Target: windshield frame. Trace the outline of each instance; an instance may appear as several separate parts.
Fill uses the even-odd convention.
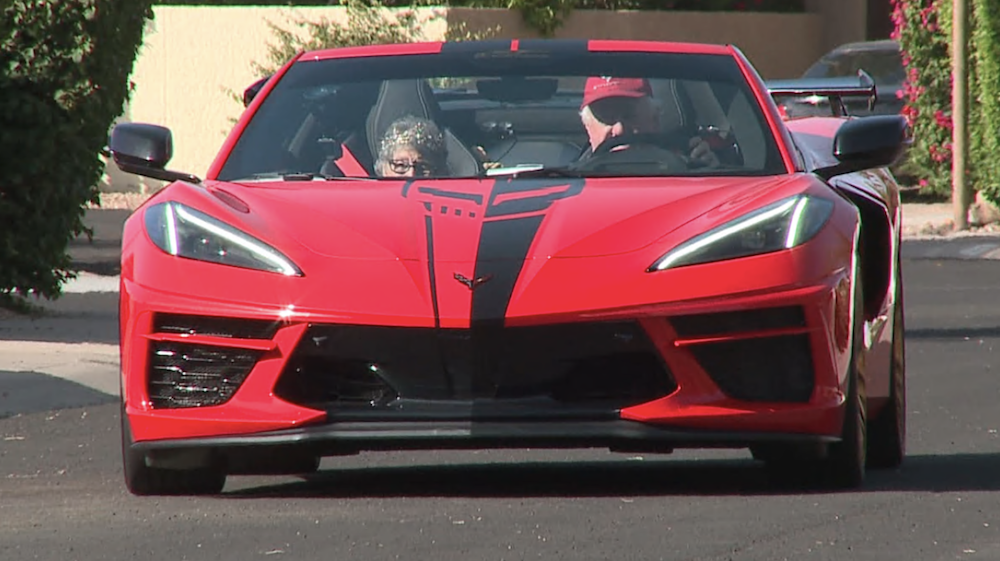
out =
[[[737,59],[729,53],[566,50],[541,50],[513,52],[508,49],[477,49],[469,47],[429,52],[418,50],[412,54],[396,53],[365,56],[329,57],[303,56],[291,63],[265,87],[236,128],[210,170],[207,179],[233,181],[252,174],[241,173],[235,163],[245,142],[260,134],[256,129],[267,128],[269,114],[277,104],[286,103],[287,92],[308,87],[317,88],[338,83],[329,76],[351,76],[339,83],[418,78],[530,76],[541,75],[548,77],[563,75],[578,77],[600,75],[641,76],[651,79],[726,80],[744,96],[761,135],[766,162],[759,170],[730,170],[705,175],[759,176],[787,174],[788,170],[782,157],[782,139],[775,131]],[[560,89],[557,96],[576,95],[581,97],[583,93]],[[294,173],[307,173],[316,170],[285,170]],[[691,177],[698,174],[684,173],[677,177]],[[438,179],[467,178],[471,176],[433,178]],[[630,177],[629,173],[610,177]],[[438,94],[447,95],[443,89]]]

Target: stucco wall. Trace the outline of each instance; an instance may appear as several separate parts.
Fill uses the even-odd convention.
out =
[[[823,51],[822,36],[823,18],[821,14],[726,13],[622,11],[613,13],[605,11],[580,10],[572,13],[563,26],[556,31],[556,38],[623,39],[652,40],[733,44],[741,49],[765,78],[784,78],[800,75]],[[523,22],[518,12],[493,9],[452,8],[448,13],[449,24],[464,22],[470,30],[486,29],[499,24],[501,29],[498,35],[504,38],[520,38],[536,36]]]
[[[226,90],[239,93],[256,79],[250,63],[266,61],[268,45],[274,41],[268,21],[292,30],[288,18],[301,16],[315,21],[322,17],[343,21],[344,10],[338,7],[204,7],[156,6],[131,77],[136,88],[122,120],[156,123],[170,127],[174,135],[174,156],[169,167],[203,176],[242,108]],[[821,12],[798,14],[575,11],[556,35],[563,38],[608,38],[733,43],[743,50],[766,79],[797,76],[827,49],[827,15]],[[500,27],[500,38],[524,38],[537,36],[525,26],[517,12],[502,10],[451,9],[429,8],[421,10],[426,40],[440,40],[449,28],[463,23],[471,30]],[[147,191],[161,187],[161,182],[124,174],[111,165],[101,188],[106,191]],[[860,0],[835,0],[851,4]]]

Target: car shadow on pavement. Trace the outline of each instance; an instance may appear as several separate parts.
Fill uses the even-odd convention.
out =
[[[990,491],[1000,490],[1000,454],[925,455],[908,457],[900,470],[870,471],[865,484],[860,490],[838,491],[817,490],[798,482],[777,479],[753,460],[672,460],[564,462],[466,464],[335,468],[302,477],[299,481],[256,487],[243,487],[224,494],[228,498],[251,498],[274,497],[297,498],[490,497],[499,498],[538,497],[603,497],[797,495],[833,493]],[[239,483],[239,478],[230,476],[231,483]]]
[[[869,492],[900,491],[941,493],[950,492],[981,491],[1000,491],[1000,452],[995,453],[933,454],[908,456],[901,469],[873,473],[867,482],[864,490]]]
[[[119,341],[118,320],[118,294],[110,292],[67,293],[55,301],[38,301],[37,306],[41,309],[34,315],[5,314],[0,317],[0,341],[29,341],[67,343],[100,343],[117,345]]]
[[[20,415],[66,409],[100,405],[117,402],[118,397],[75,382],[36,372],[18,372],[0,371],[0,419]]]

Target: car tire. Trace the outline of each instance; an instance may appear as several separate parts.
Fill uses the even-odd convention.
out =
[[[854,279],[854,323],[852,331],[852,351],[848,375],[848,390],[845,406],[843,427],[840,441],[829,445],[826,457],[821,460],[818,472],[822,477],[822,487],[833,489],[846,489],[859,487],[864,483],[867,458],[867,395],[865,383],[864,361],[865,353],[863,332],[865,328],[863,286],[860,265],[856,264]]]
[[[123,464],[126,487],[132,494],[140,496],[163,495],[211,495],[220,493],[225,485],[226,473],[218,468],[209,468],[185,470],[160,469],[147,466],[144,453],[132,450],[133,439],[130,424],[123,403],[121,413],[121,428]]]
[[[839,441],[826,446],[826,450],[818,453],[800,446],[756,446],[751,449],[755,459],[763,460],[772,482],[779,485],[799,485],[807,487],[836,490],[858,488],[864,483],[867,458],[867,395],[865,386],[864,365],[865,352],[863,331],[865,326],[860,266],[856,264],[854,277],[855,291],[853,304],[854,322],[852,333],[852,350],[847,379],[847,395],[845,400],[843,424]]]
[[[895,291],[895,302],[890,369],[890,393],[888,403],[869,424],[868,433],[868,467],[876,469],[892,469],[901,466],[905,456],[906,430],[906,408],[905,315],[903,300],[902,279],[900,275],[897,281]],[[897,261],[897,275],[900,269]]]

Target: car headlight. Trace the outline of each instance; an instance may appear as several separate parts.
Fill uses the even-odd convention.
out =
[[[823,226],[832,214],[833,202],[822,198],[805,195],[798,195],[766,206],[684,242],[660,258],[649,267],[648,272],[662,271],[666,269],[762,254],[795,247],[811,239]]]
[[[278,273],[288,276],[302,276],[301,270],[289,259],[272,247],[253,237],[215,218],[185,205],[172,201],[151,206],[145,213],[145,228],[153,243],[168,254],[186,258],[244,268]]]

